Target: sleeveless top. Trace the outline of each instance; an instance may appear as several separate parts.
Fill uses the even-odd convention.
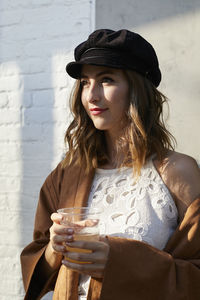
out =
[[[106,170],[108,169],[97,169],[95,174],[88,201],[88,207],[103,207],[103,211],[100,224],[100,234],[105,234],[110,236],[114,236],[133,239],[147,243],[161,250],[164,248],[168,240],[176,228],[177,224],[178,214],[176,206],[168,189],[154,166],[152,159],[150,159],[141,170],[141,174],[138,179],[134,180],[132,168],[125,168]],[[79,299],[86,299],[87,292],[89,283],[89,276],[81,275],[79,287],[80,294]]]

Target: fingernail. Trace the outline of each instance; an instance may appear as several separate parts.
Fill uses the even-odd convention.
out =
[[[66,242],[66,246],[71,246],[72,244],[72,242]]]
[[[66,240],[72,240],[73,238],[73,236],[72,235],[68,235],[66,238],[68,239]]]
[[[74,232],[75,231],[71,228],[67,228],[66,231],[68,234],[73,234]]]

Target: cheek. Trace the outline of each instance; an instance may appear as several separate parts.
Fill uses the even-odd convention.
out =
[[[88,106],[88,101],[85,100],[84,97],[81,97],[82,108],[86,113],[89,118],[91,118],[90,112]]]
[[[87,110],[87,101],[86,101],[84,96],[82,92],[81,99],[81,101],[84,108]]]
[[[113,88],[104,89],[104,95],[106,99],[111,101],[112,102],[116,101],[118,102],[122,100],[124,103],[128,101],[128,94],[129,94],[128,90],[128,86],[125,84],[123,84],[117,87]]]
[[[122,113],[128,109],[129,105],[129,103],[128,92],[120,90],[119,90],[114,93],[113,92],[112,98],[109,99],[112,99],[112,104],[116,111],[117,110],[122,112],[120,113]]]
[[[129,94],[128,87],[125,87],[121,93],[119,93],[119,98],[120,96],[122,108],[124,111],[128,109],[130,101],[129,98]]]

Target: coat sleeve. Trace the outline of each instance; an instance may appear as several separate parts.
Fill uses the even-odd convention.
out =
[[[198,198],[188,208],[183,220],[168,242],[163,252],[149,245],[142,242],[129,239],[125,239],[108,237],[110,247],[110,251],[105,271],[104,279],[102,284],[100,300],[117,300],[124,299],[129,300],[136,299],[144,300],[148,299],[159,300],[169,300],[173,299],[180,300],[185,299],[196,300],[200,300],[200,198]]]
[[[58,166],[47,178],[40,191],[40,193],[35,219],[35,223],[33,237],[33,241],[22,251],[21,256],[22,275],[26,294],[25,299],[28,300],[35,299],[39,299],[45,294],[49,291],[54,289],[55,284],[57,275],[57,271],[52,272],[51,277],[47,279],[42,277],[42,271],[40,268],[40,260],[41,260],[46,248],[49,241],[49,229],[52,224],[50,217],[51,214],[57,210],[58,204],[58,195],[56,191],[55,184],[58,171]]]

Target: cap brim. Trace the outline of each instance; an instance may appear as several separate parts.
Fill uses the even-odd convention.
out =
[[[113,63],[104,59],[99,61],[91,59],[83,62],[70,62],[66,67],[66,71],[71,77],[75,79],[79,79],[81,76],[82,65],[86,65],[103,66],[118,69],[122,69],[126,68],[122,65]]]
[[[129,61],[125,58],[121,56],[115,57],[117,56],[95,56],[93,57],[87,57],[82,61],[76,62],[72,62],[68,63],[66,67],[66,71],[72,78],[76,79],[80,79],[81,77],[82,66],[85,65],[89,65],[104,66],[113,68],[118,69],[127,69],[132,70],[139,73],[143,76],[147,78],[157,87],[159,84],[161,80],[161,73],[158,67],[156,70],[155,69],[152,77],[152,72],[151,70],[151,74],[146,73],[145,70],[146,66],[142,66],[140,61],[135,59],[134,63],[130,64],[130,61]]]
[[[72,62],[68,64],[67,64],[66,68],[66,72],[73,78],[75,79],[79,79],[81,75],[82,64],[78,62]]]
[[[92,56],[89,51],[87,52],[87,56],[82,57],[80,61],[76,61],[68,63],[66,67],[66,70],[69,75],[73,78],[77,79],[81,77],[81,72],[83,64],[84,65],[91,65],[102,66],[120,69],[121,68],[123,69],[129,67],[121,62],[124,61],[120,58],[122,58],[121,54],[117,52],[118,53],[108,51],[108,49],[100,49],[101,53],[97,55],[98,54],[96,54]],[[97,51],[99,50],[98,48]]]

